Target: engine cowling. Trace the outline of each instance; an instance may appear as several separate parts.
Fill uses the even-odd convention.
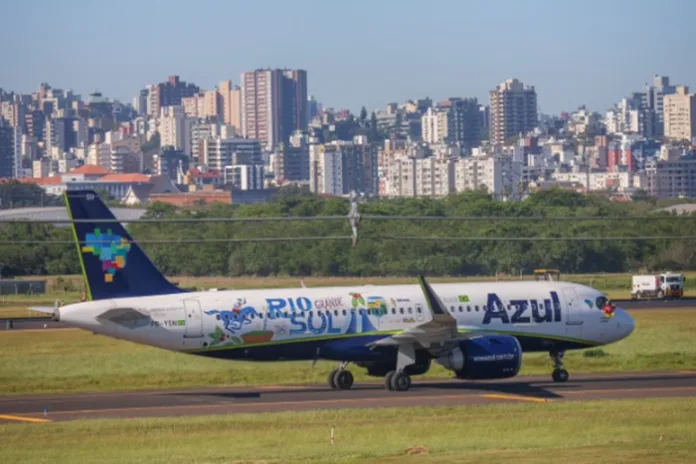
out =
[[[463,379],[479,380],[508,378],[516,376],[521,368],[522,358],[522,351],[519,342],[515,337],[507,336],[484,336],[476,338],[465,340],[460,345],[447,355],[435,360],[444,367],[455,372],[457,377]]]

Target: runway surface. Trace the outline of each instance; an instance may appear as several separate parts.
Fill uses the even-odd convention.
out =
[[[81,419],[150,417],[270,412],[293,410],[392,407],[442,405],[469,405],[499,402],[529,402],[542,404],[548,402],[659,397],[696,397],[696,370],[683,372],[579,375],[562,384],[552,382],[548,376],[521,377],[503,381],[480,382],[446,381],[420,381],[416,378],[409,392],[385,392],[381,382],[358,383],[350,390],[333,390],[323,385],[200,389],[191,390],[45,395],[0,398],[0,423],[61,421]]]
[[[683,300],[663,301],[652,301],[648,300],[636,301],[624,301],[616,300],[617,306],[631,311],[669,309],[680,309],[689,310],[696,309],[696,299],[687,299]],[[34,317],[12,318],[12,330],[26,330],[49,329],[72,328],[76,327],[66,323],[54,321],[49,317]],[[0,330],[7,330],[6,322],[8,319],[4,318],[0,318]]]

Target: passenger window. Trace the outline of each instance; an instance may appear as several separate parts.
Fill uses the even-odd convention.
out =
[[[462,306],[458,306],[460,307],[458,308],[460,313],[463,312],[463,307]]]
[[[420,307],[418,307],[417,310],[418,313],[421,313],[422,312],[422,308]]]
[[[263,313],[259,313],[259,318],[262,319],[263,319]]]
[[[338,316],[339,312],[338,310],[334,310],[334,315],[337,316]]]
[[[467,307],[467,312],[471,312],[471,307],[469,304]]]
[[[475,311],[479,312],[477,311],[479,311],[479,307],[477,304],[475,307]]]
[[[342,311],[342,315],[345,316],[347,315],[347,312],[344,308]]]
[[[404,308],[400,308],[399,310],[400,314],[404,314]]]
[[[412,309],[410,306],[408,309],[408,313],[411,314],[412,314]]]
[[[216,320],[219,320],[217,321],[221,320],[221,318],[219,314],[217,315],[216,316]]]

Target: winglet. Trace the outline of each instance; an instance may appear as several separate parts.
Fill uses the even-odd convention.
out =
[[[422,275],[418,275],[418,279],[419,283],[424,293],[427,305],[433,316],[433,319],[438,319],[441,321],[450,320],[454,320],[447,310],[446,307],[439,298],[430,285]]]

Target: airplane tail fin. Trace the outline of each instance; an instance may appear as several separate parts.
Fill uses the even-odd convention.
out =
[[[69,216],[74,222],[72,226],[89,300],[94,300],[179,293],[184,291],[168,281],[157,269],[96,193],[90,190],[66,191],[65,198]]]

